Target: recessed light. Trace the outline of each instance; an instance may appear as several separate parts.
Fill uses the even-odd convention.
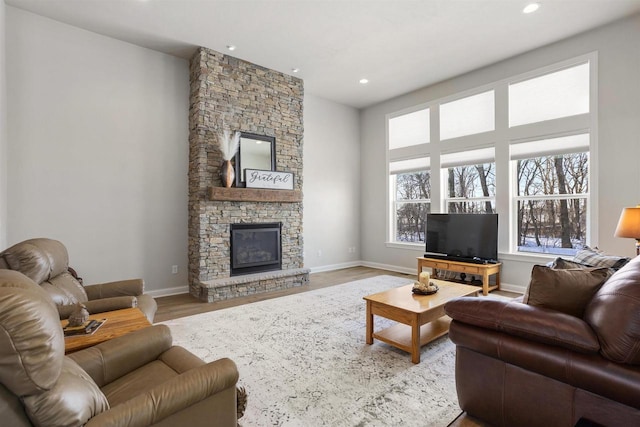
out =
[[[226,48],[230,51],[234,51],[236,48],[236,46],[234,45],[227,45]]]
[[[301,70],[298,68],[292,68],[291,72],[292,71],[293,73],[297,73]]]
[[[526,14],[528,14],[534,12],[539,9],[540,5],[539,3],[531,3],[526,6],[525,7],[522,12]]]
[[[363,78],[359,80],[359,83],[364,85],[369,83],[369,80],[365,78]]]

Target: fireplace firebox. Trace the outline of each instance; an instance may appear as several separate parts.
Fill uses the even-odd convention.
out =
[[[241,275],[274,270],[280,270],[282,267],[282,256],[281,233],[282,223],[249,223],[231,224],[231,239],[230,243],[231,263],[231,276]]]

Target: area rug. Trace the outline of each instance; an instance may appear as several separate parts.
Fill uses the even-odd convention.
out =
[[[363,296],[411,283],[412,279],[382,275],[375,277],[317,290],[163,322],[171,328],[175,344],[184,346],[208,362],[227,356],[237,364],[240,376],[238,385],[245,387],[248,393],[248,407],[239,425],[246,427],[255,426],[447,426],[460,413],[455,390],[455,348],[446,335],[421,349],[421,364],[412,364],[409,354],[377,341],[372,345],[365,344],[365,303]],[[376,329],[383,327],[391,321],[376,317]]]

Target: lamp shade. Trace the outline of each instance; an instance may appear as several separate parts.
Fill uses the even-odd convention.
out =
[[[636,207],[624,208],[621,214],[614,236],[618,237],[640,239],[640,206]]]

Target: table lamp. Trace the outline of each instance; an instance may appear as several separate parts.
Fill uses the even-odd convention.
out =
[[[614,235],[616,237],[632,238],[636,239],[636,255],[640,255],[640,204],[636,207],[624,208],[622,212],[616,229]]]

